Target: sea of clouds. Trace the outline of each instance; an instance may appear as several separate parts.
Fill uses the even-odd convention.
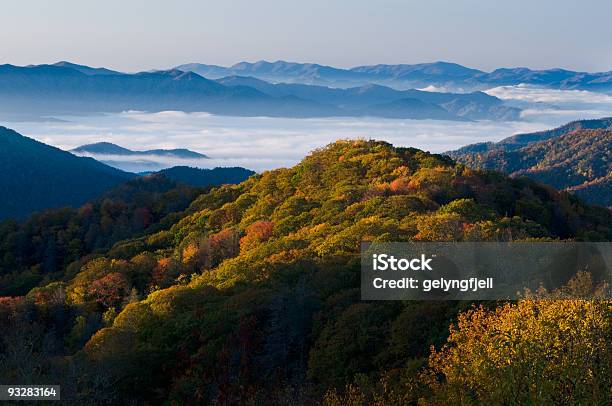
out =
[[[183,165],[210,168],[220,166],[241,166],[258,171],[294,165],[311,151],[339,139],[353,139],[358,138],[383,140],[398,146],[409,146],[433,152],[445,152],[474,142],[496,141],[517,133],[537,131],[560,125],[575,119],[612,116],[612,97],[602,94],[571,90],[554,90],[520,85],[499,87],[486,91],[510,104],[524,108],[522,121],[508,122],[481,121],[477,122],[464,122],[425,120],[405,120],[370,118],[337,118],[303,119],[217,116],[206,113],[188,113],[173,111],[150,113],[132,111],[123,113],[73,117],[57,117],[48,121],[26,121],[7,123],[8,126],[25,135],[54,146],[68,150],[84,144],[106,141],[134,150],[169,148],[186,148],[208,155],[211,159],[189,160],[150,156],[112,156],[96,157],[124,169],[135,172],[155,170],[176,165]]]
[[[549,89],[523,84],[515,86],[502,86],[487,90],[486,93],[504,100],[506,104],[523,109],[522,116],[523,120],[537,121],[554,125],[558,125],[575,119],[598,118],[612,115],[612,95],[581,90],[567,90]]]

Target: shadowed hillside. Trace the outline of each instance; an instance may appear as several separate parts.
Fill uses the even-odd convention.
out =
[[[133,238],[142,234],[154,232],[171,224],[177,219],[172,214],[184,210],[202,190],[182,185],[160,174],[134,178],[108,191],[98,198],[86,203],[78,208],[68,208],[48,209],[37,213],[22,222],[7,220],[0,223],[0,295],[18,295],[27,293],[31,288],[39,284],[62,279],[67,275],[78,271],[79,262],[96,252],[106,252],[117,242],[127,238]],[[70,264],[76,260],[76,269]]]
[[[135,175],[121,171],[103,164],[90,158],[82,158],[23,136],[5,127],[0,127],[0,189],[4,195],[0,202],[0,219],[11,217],[22,218],[35,211],[51,207],[68,206],[76,207],[98,196],[103,192],[129,179]]]
[[[255,173],[255,172],[239,167],[225,168],[203,169],[181,166],[171,167],[157,172],[173,180],[192,186],[216,186],[224,184],[233,184],[242,182]]]

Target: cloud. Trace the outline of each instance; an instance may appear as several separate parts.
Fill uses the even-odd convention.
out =
[[[521,118],[527,121],[544,123],[550,126],[554,126],[578,119],[599,118],[612,115],[612,96],[604,94],[580,90],[567,90],[551,89],[524,84],[515,86],[503,86],[487,90],[486,92],[503,100],[507,104],[522,108]]]
[[[524,109],[522,122],[458,122],[427,120],[400,120],[376,118],[328,118],[306,119],[216,116],[206,113],[188,113],[172,111],[149,113],[133,111],[95,116],[59,117],[63,122],[20,122],[10,124],[17,131],[41,141],[65,149],[71,149],[84,144],[103,141],[111,142],[133,150],[186,148],[206,154],[210,159],[191,162],[175,159],[163,160],[141,157],[144,165],[188,165],[206,168],[218,166],[241,166],[258,171],[294,165],[311,151],[339,139],[352,139],[359,138],[384,140],[399,146],[409,146],[433,152],[443,152],[476,142],[497,141],[514,134],[537,131],[554,127],[575,119],[612,116],[612,97],[584,91],[543,89],[530,86],[512,86],[491,89],[487,92],[501,98],[508,104],[519,103]],[[128,165],[123,156],[122,165]]]
[[[174,159],[162,160],[147,156],[137,158],[147,165],[189,165],[201,167],[228,166],[243,166],[257,171],[294,165],[315,148],[319,148],[339,139],[354,139],[359,138],[385,140],[399,146],[410,146],[434,152],[442,152],[475,142],[498,140],[516,133],[546,129],[544,125],[527,122],[457,122],[426,120],[401,120],[366,118],[340,118],[306,119],[230,117],[217,116],[201,113],[182,113],[172,112],[154,113],[129,112],[125,113],[86,117],[61,117],[71,122],[55,123],[13,123],[16,130],[43,142],[68,150],[87,143],[106,141],[134,150],[186,148],[203,153],[212,158],[195,162]],[[133,158],[121,157],[96,157],[125,166]]]
[[[602,93],[598,93],[581,90],[570,90],[552,89],[530,85],[522,84],[521,85],[496,87],[485,91],[488,94],[499,98],[503,100],[518,101],[533,103],[544,103],[556,105],[560,107],[565,106],[583,106],[602,105],[612,106],[612,96],[607,95]]]
[[[454,93],[468,93],[473,92],[473,89],[454,86],[442,86],[428,85],[430,86],[416,89],[418,90],[431,92]]]
[[[87,153],[80,153],[76,155],[90,157],[114,167],[131,172],[139,172],[156,171],[175,166],[187,166],[203,168],[210,168],[219,166],[207,159],[203,158],[197,159],[188,159],[172,156],[163,156],[151,154],[118,155],[110,154],[98,154],[89,152]]]

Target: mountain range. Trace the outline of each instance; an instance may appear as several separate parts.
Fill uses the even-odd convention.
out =
[[[491,169],[504,172],[513,177],[526,176],[559,189],[565,189],[592,203],[608,206],[612,206],[612,118],[575,121],[554,129],[535,133],[514,135],[496,143],[482,143],[470,145],[448,153],[451,157],[473,168]]]
[[[133,74],[106,74],[88,73],[87,67],[76,68],[67,66],[44,65],[21,67],[3,64],[0,68],[0,113],[11,114],[50,115],[104,112],[118,112],[130,110],[153,111],[172,110],[191,111],[202,111],[218,114],[244,116],[255,116],[260,115],[297,117],[328,116],[340,113],[332,106],[324,106],[311,101],[294,98],[275,98],[248,87],[227,87],[191,72],[175,70],[137,73]]]
[[[279,83],[273,84],[253,77],[237,76],[218,78],[217,82],[227,86],[247,86],[276,97],[285,97],[294,96],[303,99],[312,100],[322,104],[333,105],[348,111],[353,111],[357,114],[397,118],[425,118],[452,119],[461,118],[475,120],[483,119],[504,120],[519,120],[520,109],[507,106],[499,99],[483,92],[461,93],[453,93],[431,92],[413,89],[407,90],[397,90],[390,87],[372,84],[367,84],[350,88],[333,88],[325,86],[287,83]]]
[[[353,87],[368,84],[379,84],[401,89],[419,88],[433,86],[444,88],[465,90],[480,90],[505,85],[529,84],[559,89],[576,89],[612,93],[612,71],[595,73],[579,72],[561,69],[533,70],[525,67],[501,68],[488,72],[465,67],[455,63],[439,62],[415,64],[379,65],[360,66],[348,69],[338,68],[310,63],[298,63],[282,61],[271,62],[260,61],[255,63],[241,62],[229,67],[193,63],[176,66],[178,70],[195,72],[212,79],[235,75],[242,76],[249,76],[272,82],[297,83],[341,87]]]
[[[39,65],[23,67],[8,65],[0,65],[0,115],[12,118],[28,115],[42,117],[61,115],[125,111],[129,110],[150,111],[177,110],[189,112],[199,111],[222,115],[243,116],[304,117],[365,116],[411,119],[478,120],[513,120],[519,118],[520,109],[507,106],[498,98],[478,92],[464,94],[427,92],[415,90],[399,91],[386,86],[373,85],[366,81],[356,87],[341,89],[319,86],[289,84],[285,85],[273,84],[251,77],[235,76],[211,80],[191,71],[176,69],[129,74],[62,62],[54,65]]]

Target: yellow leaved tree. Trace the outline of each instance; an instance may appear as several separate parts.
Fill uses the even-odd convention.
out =
[[[610,347],[612,336],[612,300],[583,300],[569,299],[555,300],[558,296],[551,295],[528,298],[489,310],[481,305],[459,315],[456,325],[452,325],[447,343],[438,351],[433,351],[429,359],[429,383],[433,393],[435,404],[557,404],[561,405],[578,404],[605,404],[612,399],[612,352]],[[584,287],[591,282],[587,273],[574,280],[574,288]]]

